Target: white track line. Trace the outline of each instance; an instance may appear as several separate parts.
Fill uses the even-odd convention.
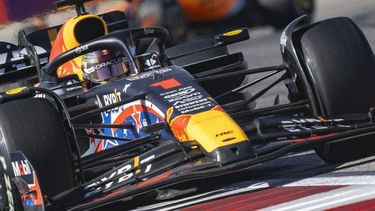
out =
[[[328,194],[323,197],[330,200],[328,202],[340,203],[335,199],[339,196],[345,198],[345,200],[350,201],[347,194],[355,192],[354,201],[363,198],[367,198],[369,194],[362,195],[364,188],[368,186],[371,193],[375,197],[375,192],[371,192],[375,189],[375,176],[363,175],[357,176],[341,176],[327,177],[323,176],[319,177],[302,179],[297,181],[293,179],[276,179],[264,181],[245,181],[241,184],[237,184],[237,188],[235,185],[228,187],[228,191],[222,189],[185,198],[182,199],[164,202],[148,206],[137,208],[136,210],[171,210],[178,209],[183,207],[190,206],[208,201],[255,190],[267,187],[271,184],[278,186],[277,184],[285,184],[284,187],[303,186],[351,186],[346,189],[341,188],[337,190],[339,192],[334,192],[335,196]],[[323,201],[319,193],[319,197],[317,203],[322,205]],[[362,189],[357,193],[357,189],[351,189],[351,187],[359,187]],[[308,201],[314,199],[314,194],[312,198],[306,197]],[[286,210],[291,210],[289,204]],[[291,201],[293,205],[297,201]],[[304,207],[298,207],[298,210],[302,209]],[[313,204],[316,201],[312,201]]]
[[[372,199],[375,199],[375,185],[366,186],[364,185],[356,185],[354,186],[349,186],[313,195],[295,200],[270,207],[260,210],[265,211],[285,211],[292,210],[307,211],[324,210],[351,204]]]
[[[371,175],[361,175],[357,176],[339,176],[325,177],[325,176],[310,178],[302,179],[295,182],[291,182],[283,186],[328,186],[349,185],[375,185],[375,175],[369,176]],[[272,181],[267,181],[270,182],[274,182],[278,180],[270,180]]]

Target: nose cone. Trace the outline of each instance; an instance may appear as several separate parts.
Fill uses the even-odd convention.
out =
[[[181,141],[186,141],[193,140],[199,143],[200,145],[211,158],[223,164],[245,159],[253,155],[247,136],[234,120],[218,106],[213,109],[195,114],[182,115],[171,122],[171,128],[177,138]]]

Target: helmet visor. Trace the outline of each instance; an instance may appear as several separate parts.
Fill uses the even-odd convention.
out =
[[[129,72],[129,65],[126,58],[125,57],[121,57],[113,58],[108,59],[108,57],[99,57],[91,55],[85,55],[83,59],[83,67],[84,77],[89,80],[93,82],[100,82],[110,80],[114,78],[116,78],[126,74]]]

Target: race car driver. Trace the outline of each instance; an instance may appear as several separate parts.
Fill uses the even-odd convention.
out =
[[[83,74],[84,79],[97,84],[103,83],[123,77],[136,74],[131,72],[129,65],[128,59],[120,53],[106,50],[97,51],[90,53],[84,55],[82,68]],[[153,70],[161,67],[160,64],[159,57],[157,52],[153,52],[151,53],[145,53],[141,55],[137,55],[135,58],[136,65],[138,69],[138,73]]]

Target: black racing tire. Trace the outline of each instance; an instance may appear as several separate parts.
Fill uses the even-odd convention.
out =
[[[363,33],[353,21],[347,18],[332,18],[301,29],[294,34],[295,40],[296,48],[300,50],[300,58],[303,62],[309,79],[315,89],[315,97],[321,102],[319,107],[322,116],[332,117],[352,113],[367,113],[373,107],[375,107],[375,70],[375,59],[369,43]],[[316,149],[317,154],[324,160],[329,163],[339,163],[371,155],[375,152],[375,136],[353,139],[348,141],[326,144]]]
[[[169,36],[165,43],[167,47],[173,46],[179,43],[186,41],[189,30],[189,25],[184,12],[178,3],[174,0],[145,0],[140,3],[138,10],[129,16],[130,25],[136,27],[148,27],[142,24],[143,20],[146,20],[152,15],[155,26],[161,26],[165,28],[169,31]]]
[[[68,139],[66,131],[61,117],[56,108],[49,100],[42,98],[31,98],[18,100],[0,105],[0,158],[3,158],[7,167],[6,169],[3,168],[4,162],[0,171],[0,196],[2,208],[10,204],[10,200],[14,202],[15,210],[23,210],[20,195],[15,184],[11,181],[11,192],[5,185],[4,178],[13,178],[14,174],[11,163],[9,153],[19,151],[23,153],[33,166],[37,175],[42,194],[51,197],[75,186],[76,182],[74,171],[73,159],[69,149]]]
[[[182,8],[181,7],[177,2],[173,1],[164,1],[162,21],[162,26],[164,26],[169,32],[169,37],[166,43],[167,47],[176,45],[177,44],[185,42],[187,39],[187,35],[189,31],[189,25],[185,14]]]
[[[315,8],[315,0],[258,0],[258,5],[260,6],[263,13],[263,18],[267,24],[274,26],[277,29],[281,29],[283,28],[292,21],[300,16],[305,14],[309,16],[311,21],[314,14]]]

